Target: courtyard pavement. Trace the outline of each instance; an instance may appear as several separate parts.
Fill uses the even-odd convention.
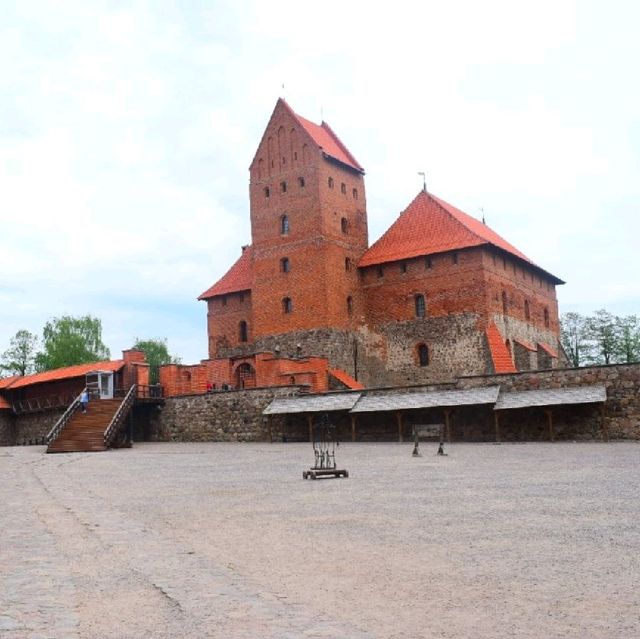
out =
[[[423,458],[411,458],[412,444],[342,444],[337,452],[339,466],[349,469],[349,479],[302,480],[302,472],[313,461],[309,444],[145,443],[103,453],[46,455],[42,447],[0,448],[0,639],[163,639],[220,637],[225,639],[496,638],[633,638],[640,635],[640,445],[635,443],[566,443],[526,444],[456,444],[446,447],[447,457],[437,457],[435,444],[422,444]]]

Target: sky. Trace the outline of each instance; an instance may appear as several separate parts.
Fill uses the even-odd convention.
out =
[[[437,1],[380,3],[330,0],[315,4],[278,0],[39,1],[0,2],[0,353],[20,328],[41,335],[45,321],[64,315],[92,315],[102,320],[103,339],[115,359],[138,338],[167,339],[170,352],[190,364],[207,357],[206,304],[195,299],[226,272],[250,240],[248,168],[278,97],[283,96],[298,114],[319,123],[324,117],[364,168],[371,244],[385,231],[423,186],[419,171],[426,171],[428,190],[491,226],[540,266],[568,282],[558,288],[560,311],[588,313],[603,307],[616,314],[640,314],[640,279],[636,260],[640,251],[640,84],[638,80],[640,4],[632,1]]]

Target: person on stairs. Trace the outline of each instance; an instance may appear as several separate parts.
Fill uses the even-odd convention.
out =
[[[86,413],[88,405],[89,399],[88,393],[86,389],[82,392],[80,399],[80,403],[81,407],[83,413]]]

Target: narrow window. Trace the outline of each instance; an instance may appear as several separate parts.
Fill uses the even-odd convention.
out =
[[[287,235],[289,232],[289,219],[287,215],[282,215],[280,219],[280,231],[282,235]]]
[[[547,307],[545,307],[544,310],[544,324],[546,328],[549,328],[550,323],[549,316],[549,312]]]
[[[348,234],[349,230],[349,223],[347,219],[348,218],[343,217],[342,219],[341,217],[341,227],[342,233],[347,234]]]
[[[353,300],[351,296],[348,296],[346,302],[348,315],[351,316],[353,312]]]
[[[345,183],[341,183],[341,192],[342,194],[346,194],[346,185]]]
[[[502,294],[502,304],[503,314],[507,315],[507,297],[506,292],[503,291]]]
[[[290,269],[290,261],[288,257],[283,257],[280,261],[281,272],[286,273],[288,273]]]
[[[265,198],[269,198],[270,196],[270,188],[268,187],[264,187],[264,194]]]
[[[355,187],[352,191],[353,200],[354,199],[358,200],[358,192],[356,188]]]
[[[240,292],[239,297],[239,302],[242,304],[244,301],[244,292]]]
[[[227,300],[226,296],[222,296],[221,301],[222,302],[222,306],[226,306],[227,304]]]
[[[248,335],[247,322],[243,320],[239,324],[239,341],[242,342],[247,342],[248,340]]]
[[[283,312],[287,314],[292,313],[293,307],[291,298],[287,297],[286,297],[282,299],[282,304]]]
[[[453,264],[457,264],[458,262],[458,256],[457,252],[454,252],[452,255],[452,262]]]
[[[382,278],[384,274],[384,271],[382,266],[378,266],[377,269],[377,276],[378,278]]]
[[[402,262],[400,265],[400,272],[403,273],[403,274],[407,272],[407,266],[406,262]]]
[[[332,177],[329,177],[328,180],[328,187],[331,189],[333,189],[334,185],[334,181]]]
[[[417,347],[418,359],[420,367],[426,367],[429,363],[429,352],[428,347],[424,344],[419,344]]]
[[[524,310],[525,320],[530,320],[530,306],[528,300],[525,300],[524,305]]]
[[[351,259],[348,257],[346,257],[345,260],[345,271],[350,271],[351,269]]]
[[[289,380],[289,384],[291,385],[295,385],[295,376],[290,376]]]
[[[282,181],[280,184],[280,189],[282,193],[285,193],[287,190],[287,185],[286,181]]]
[[[503,258],[503,269],[506,270],[507,268],[507,263],[505,258]]]
[[[431,269],[433,264],[432,262],[432,258],[430,257],[426,257],[425,260],[425,268],[427,269]]]
[[[286,163],[286,158],[284,155],[282,158],[282,165],[285,165]]]
[[[425,298],[423,294],[415,295],[414,302],[415,300],[415,309],[416,317],[423,318],[425,317],[426,306],[425,303]]]
[[[299,176],[298,181],[300,188],[304,188],[305,186],[305,181],[304,177],[300,177]]]

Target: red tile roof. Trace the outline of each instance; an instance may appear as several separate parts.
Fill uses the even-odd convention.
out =
[[[538,346],[550,356],[553,358],[557,358],[559,353],[550,346],[544,343],[538,342]]]
[[[330,369],[329,374],[335,378],[350,389],[357,390],[361,390],[365,388],[361,383],[356,380],[343,370],[339,369]]]
[[[285,100],[280,97],[279,102],[286,108],[302,127],[310,136],[315,144],[328,156],[360,172],[364,172],[363,168],[357,161],[327,123],[323,121],[320,126],[295,113]]]
[[[394,223],[364,254],[358,263],[360,267],[483,245],[492,245],[528,263],[547,274],[558,283],[562,281],[538,267],[526,256],[483,223],[433,195],[422,190]]]
[[[487,339],[495,373],[507,373],[518,372],[511,358],[511,355],[498,329],[495,324],[490,324],[486,330]]]
[[[22,376],[17,375],[13,376],[4,378],[0,378],[0,389],[6,388],[6,387],[10,386],[13,382],[21,377]]]
[[[198,300],[205,300],[217,296],[251,289],[252,269],[252,249],[250,246],[243,249],[243,253],[240,257],[227,272],[224,276],[198,297]]]
[[[103,361],[84,364],[61,368],[25,376],[19,376],[13,379],[14,381],[5,388],[12,390],[36,384],[61,380],[84,376],[88,373],[95,371],[116,371],[124,366],[124,360],[113,360],[111,361]]]

